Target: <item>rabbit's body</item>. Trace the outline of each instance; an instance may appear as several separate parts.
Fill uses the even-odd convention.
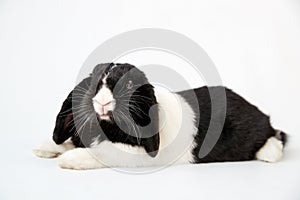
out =
[[[286,135],[272,128],[268,117],[237,94],[223,87],[204,87],[175,93],[155,90],[143,73],[130,64],[103,64],[97,66],[91,75],[76,86],[65,101],[57,118],[56,125],[53,136],[54,141],[43,144],[33,151],[40,157],[54,157],[60,154],[59,165],[64,168],[79,169],[91,169],[105,167],[134,167],[192,163],[235,161],[241,161],[258,159],[270,162],[275,162],[281,159]],[[216,93],[225,91],[226,97],[226,113],[224,123],[220,119],[221,132],[220,137],[208,142],[216,143],[206,156],[200,156],[201,147],[204,143],[211,119],[212,104],[209,91]]]

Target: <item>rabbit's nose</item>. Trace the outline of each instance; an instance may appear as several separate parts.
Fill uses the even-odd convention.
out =
[[[99,104],[104,107],[109,105],[113,102],[110,100],[111,101],[107,100],[109,101],[100,101]]]
[[[103,101],[95,99],[92,100],[98,104],[100,105],[98,106],[104,107],[109,105],[113,102],[111,101]]]

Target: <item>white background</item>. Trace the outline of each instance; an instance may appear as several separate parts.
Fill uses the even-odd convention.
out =
[[[1,100],[0,199],[51,199],[65,197],[72,199],[105,199],[109,197],[122,198],[174,199],[192,197],[200,199],[300,199],[300,194],[297,190],[300,184],[299,130],[300,74],[300,2],[295,0],[257,0],[247,1],[229,0],[191,1],[159,0],[103,1],[33,1],[1,0],[0,5],[0,52]],[[171,167],[157,173],[144,175],[133,175],[123,174],[110,169],[87,171],[71,171],[58,169],[55,160],[44,160],[35,158],[30,151],[37,143],[51,136],[55,118],[62,102],[74,85],[81,66],[90,53],[104,41],[120,33],[134,29],[151,27],[168,29],[184,34],[202,46],[214,62],[222,78],[224,84],[240,94],[271,116],[272,124],[288,133],[291,137],[282,162],[275,164],[256,162],[228,163]],[[156,56],[155,63],[165,62],[164,56]],[[144,53],[143,58],[148,56]]]

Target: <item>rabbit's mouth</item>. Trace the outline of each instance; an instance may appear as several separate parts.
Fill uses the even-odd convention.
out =
[[[98,117],[100,121],[101,120],[111,121],[113,117],[113,112],[112,111],[108,111],[110,112],[103,114],[105,113],[99,114],[100,113],[96,111],[97,119]]]
[[[103,115],[99,115],[101,119],[108,120],[110,119],[110,115],[108,114],[101,114]]]
[[[99,116],[101,119],[108,120],[110,117],[112,113],[114,105],[114,103],[112,102],[108,104],[104,105],[101,104],[96,101],[93,101],[93,106],[95,111]]]

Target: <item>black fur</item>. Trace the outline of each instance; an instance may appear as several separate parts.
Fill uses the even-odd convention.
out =
[[[184,91],[177,93],[185,98],[192,108],[198,108],[200,111],[200,118],[196,122],[198,125],[198,133],[195,138],[197,146],[194,148],[193,153],[196,164],[197,163],[217,162],[224,161],[241,161],[252,160],[255,158],[255,154],[265,143],[269,137],[276,136],[276,130],[271,126],[269,118],[254,106],[248,102],[243,98],[227,88],[219,87],[203,87],[192,90]],[[199,151],[207,132],[211,118],[211,100],[209,90],[213,91],[215,93],[220,93],[225,89],[227,105],[226,106],[226,116],[221,135],[211,152],[203,158],[199,158]],[[197,102],[190,98],[193,92],[197,98]],[[284,136],[282,142],[286,141]]]

